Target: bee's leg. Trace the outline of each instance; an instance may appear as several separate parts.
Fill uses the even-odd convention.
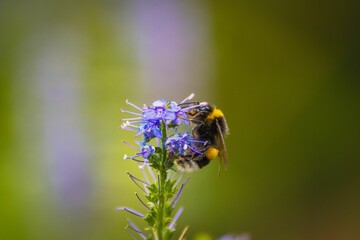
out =
[[[191,117],[190,122],[193,124],[195,124],[200,125],[205,123],[203,121],[192,118]]]

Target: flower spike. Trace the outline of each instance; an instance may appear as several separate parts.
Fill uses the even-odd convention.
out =
[[[125,141],[122,142],[136,151],[134,155],[124,155],[124,160],[132,160],[136,162],[143,175],[141,179],[128,172],[127,173],[131,180],[144,192],[143,196],[135,192],[136,198],[145,208],[148,213],[144,214],[127,207],[118,207],[117,210],[127,211],[133,215],[142,218],[149,226],[143,231],[129,219],[127,228],[130,235],[133,239],[169,240],[175,230],[176,223],[184,209],[180,207],[176,212],[174,208],[178,201],[189,178],[181,183],[184,173],[179,174],[173,167],[175,163],[176,159],[193,154],[202,155],[208,146],[207,143],[196,138],[192,133],[190,124],[198,124],[188,116],[193,116],[188,112],[207,103],[189,102],[194,96],[193,92],[179,103],[162,99],[155,100],[149,105],[145,104],[139,107],[126,99],[126,105],[130,106],[133,110],[129,110],[121,108],[121,112],[132,115],[129,117],[121,118],[122,123],[120,127],[121,129],[135,132],[134,136],[137,140],[135,141],[138,146],[134,146]],[[180,131],[183,125],[189,131]],[[182,238],[185,232],[180,236]],[[175,212],[174,216],[171,215]]]

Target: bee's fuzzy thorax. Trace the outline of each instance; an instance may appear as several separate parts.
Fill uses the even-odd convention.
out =
[[[216,118],[220,118],[224,116],[223,112],[219,109],[215,108],[213,110],[207,117],[208,120],[212,120]]]

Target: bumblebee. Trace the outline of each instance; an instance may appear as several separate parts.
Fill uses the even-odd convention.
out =
[[[193,124],[192,134],[193,138],[204,143],[197,143],[196,146],[199,152],[195,152],[189,148],[184,154],[174,161],[175,164],[180,171],[191,172],[200,169],[209,164],[209,162],[219,156],[223,162],[226,169],[227,165],[227,153],[224,138],[225,136],[229,135],[229,129],[226,120],[222,111],[214,106],[206,103],[202,104],[197,103],[198,106],[190,109],[187,113],[190,119],[191,124]]]

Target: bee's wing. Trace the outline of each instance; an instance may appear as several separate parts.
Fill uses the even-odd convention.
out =
[[[219,147],[220,151],[219,150],[220,157],[224,163],[224,166],[226,170],[227,168],[228,157],[225,143],[224,138],[221,127],[220,126],[217,120],[216,121],[217,130],[219,134],[218,138],[219,137],[218,141],[220,145]]]

